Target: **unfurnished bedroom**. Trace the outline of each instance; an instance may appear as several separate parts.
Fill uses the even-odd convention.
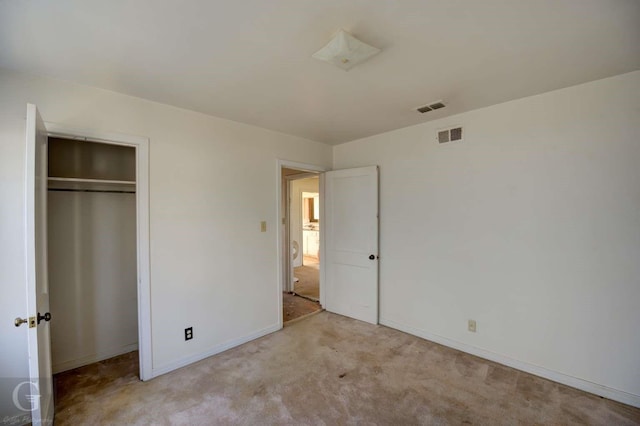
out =
[[[223,424],[228,425],[640,425],[640,261],[640,2],[632,0],[413,1],[313,0],[126,0],[0,0],[0,424],[27,425]]]

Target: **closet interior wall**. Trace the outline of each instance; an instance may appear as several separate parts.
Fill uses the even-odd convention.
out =
[[[49,138],[48,235],[48,257],[51,322],[52,360],[54,374],[135,350],[138,346],[137,293],[137,265],[135,171],[136,158],[135,148],[109,144],[54,138]]]

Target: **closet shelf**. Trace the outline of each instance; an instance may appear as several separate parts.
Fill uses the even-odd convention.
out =
[[[135,185],[136,183],[135,181],[113,180],[94,179],[76,178],[49,177],[48,180],[50,182],[59,182],[82,183],[105,184],[114,184]]]

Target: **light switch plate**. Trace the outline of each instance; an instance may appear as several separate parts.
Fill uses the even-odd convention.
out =
[[[261,221],[260,227],[261,231],[262,232],[266,232],[267,230],[267,222],[265,221]]]

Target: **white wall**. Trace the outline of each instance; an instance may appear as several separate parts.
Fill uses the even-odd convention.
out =
[[[636,72],[490,107],[340,145],[334,148],[334,169],[380,164],[380,305],[382,323],[441,342],[640,406],[640,307],[640,72]],[[464,125],[465,142],[439,145],[435,140],[436,129],[453,125]],[[476,335],[467,331],[467,319],[476,319],[478,327]]]
[[[331,147],[303,139],[144,100],[62,81],[23,75],[0,69],[0,133],[2,144],[0,153],[2,238],[0,244],[2,303],[0,313],[0,349],[11,352],[1,359],[21,360],[10,366],[2,365],[1,377],[13,372],[26,375],[26,329],[12,326],[13,318],[25,315],[24,284],[24,121],[27,102],[36,103],[45,121],[94,130],[144,136],[150,138],[150,242],[153,366],[155,373],[167,371],[242,340],[278,328],[278,301],[281,296],[277,275],[276,215],[277,211],[276,186],[280,182],[277,158],[329,167],[332,159]],[[184,327],[194,326],[194,340],[184,342]],[[268,222],[267,233],[259,232],[262,219]]]
[[[132,351],[138,348],[136,227],[136,194],[115,193],[53,192],[48,194],[48,227],[50,311],[55,321],[51,321],[52,365],[54,373],[67,370]],[[123,190],[132,189],[119,187],[114,189]]]

